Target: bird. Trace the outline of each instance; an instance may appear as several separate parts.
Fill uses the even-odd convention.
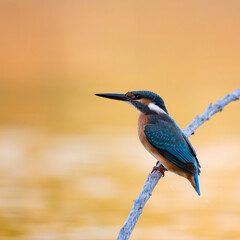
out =
[[[188,179],[200,197],[199,177],[201,167],[197,158],[197,154],[189,140],[169,114],[167,110],[163,99],[155,93],[150,91],[130,91],[125,94],[107,93],[97,93],[96,96],[127,102],[136,108],[139,112],[138,123],[138,133],[140,141],[150,154],[152,154],[158,161],[152,172],[157,170],[161,172],[163,176],[165,171],[169,170],[170,171]],[[158,162],[160,162],[160,167],[158,163]]]

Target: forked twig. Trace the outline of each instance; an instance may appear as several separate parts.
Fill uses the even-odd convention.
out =
[[[160,179],[163,175],[158,171],[154,171],[153,173],[148,175],[142,190],[138,197],[134,202],[133,206],[127,219],[120,231],[117,240],[128,240],[141,214],[146,203],[151,196],[154,189]],[[212,116],[218,112],[223,110],[224,107],[231,102],[239,99],[240,95],[240,89],[236,89],[233,93],[227,95],[223,98],[219,100],[214,104],[211,103],[207,109],[206,109],[202,115],[196,116],[194,120],[183,130],[184,135],[189,138],[196,130],[198,128]]]

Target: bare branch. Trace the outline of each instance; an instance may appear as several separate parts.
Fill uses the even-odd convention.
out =
[[[240,89],[236,89],[233,93],[229,94],[228,94],[223,98],[219,100],[218,100],[213,106],[211,102],[209,106],[204,112],[204,113],[199,116],[196,116],[195,118],[183,131],[185,135],[185,136],[189,137],[190,135],[194,134],[195,130],[200,127],[203,123],[209,120],[211,116],[218,112],[223,110],[223,109],[227,104],[231,102],[239,99],[240,95]]]
[[[151,174],[149,174],[141,192],[138,197],[134,202],[133,206],[127,219],[120,231],[117,240],[128,240],[141,214],[146,203],[151,196],[154,189],[160,179],[162,175],[159,171],[155,171]],[[194,120],[182,131],[188,137],[194,133],[198,127],[199,127],[205,122],[210,119],[211,116],[218,112],[223,110],[226,105],[231,102],[239,99],[240,95],[240,89],[236,89],[233,93],[227,95],[222,99],[218,100],[214,105],[210,104],[208,108],[200,116],[196,116]]]

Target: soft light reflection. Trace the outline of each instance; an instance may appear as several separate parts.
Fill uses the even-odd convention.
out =
[[[169,1],[106,0],[76,1],[11,0],[0,2],[0,182],[0,239],[13,240],[59,239],[106,240],[115,239],[144,183],[147,176],[156,162],[139,143],[136,130],[137,114],[129,105],[95,97],[93,93],[102,92],[124,93],[130,90],[151,90],[162,96],[171,115],[183,130],[196,115],[202,113],[208,105],[239,87],[240,80],[240,1],[231,0],[225,1],[214,0],[208,1],[173,0]],[[202,167],[200,179],[201,197],[197,196],[191,185],[184,179],[169,173],[158,184],[133,233],[132,239],[172,239],[197,240],[240,239],[239,149],[240,137],[240,120],[239,101],[231,104],[198,129],[191,140],[198,154]]]
[[[34,239],[38,238],[55,239],[61,238],[66,239],[114,239],[132,207],[132,202],[138,195],[143,185],[147,175],[156,161],[144,150],[137,140],[133,142],[134,136],[119,135],[114,138],[108,135],[97,135],[93,136],[49,134],[40,130],[29,129],[21,130],[8,128],[0,131],[0,143],[4,140],[5,144],[0,144],[0,158],[6,160],[0,167],[1,184],[0,189],[0,207],[1,211],[0,220],[1,224],[0,229],[1,235],[7,239],[15,236],[19,239]],[[222,236],[236,239],[240,237],[240,232],[238,228],[240,217],[239,205],[240,197],[238,187],[240,183],[239,170],[240,166],[238,154],[239,150],[239,140],[230,136],[227,140],[198,145],[198,154],[202,167],[202,173],[200,177],[201,197],[197,196],[188,181],[168,172],[160,181],[146,207],[134,233],[132,238],[143,239],[159,239],[159,234],[165,239],[212,239]],[[124,151],[116,151],[116,146],[120,147]],[[99,143],[99,139],[104,139],[104,142]]]

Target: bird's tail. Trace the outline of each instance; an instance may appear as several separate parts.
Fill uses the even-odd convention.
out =
[[[200,190],[198,176],[198,171],[194,176],[194,180],[195,186],[194,187],[200,197]]]

